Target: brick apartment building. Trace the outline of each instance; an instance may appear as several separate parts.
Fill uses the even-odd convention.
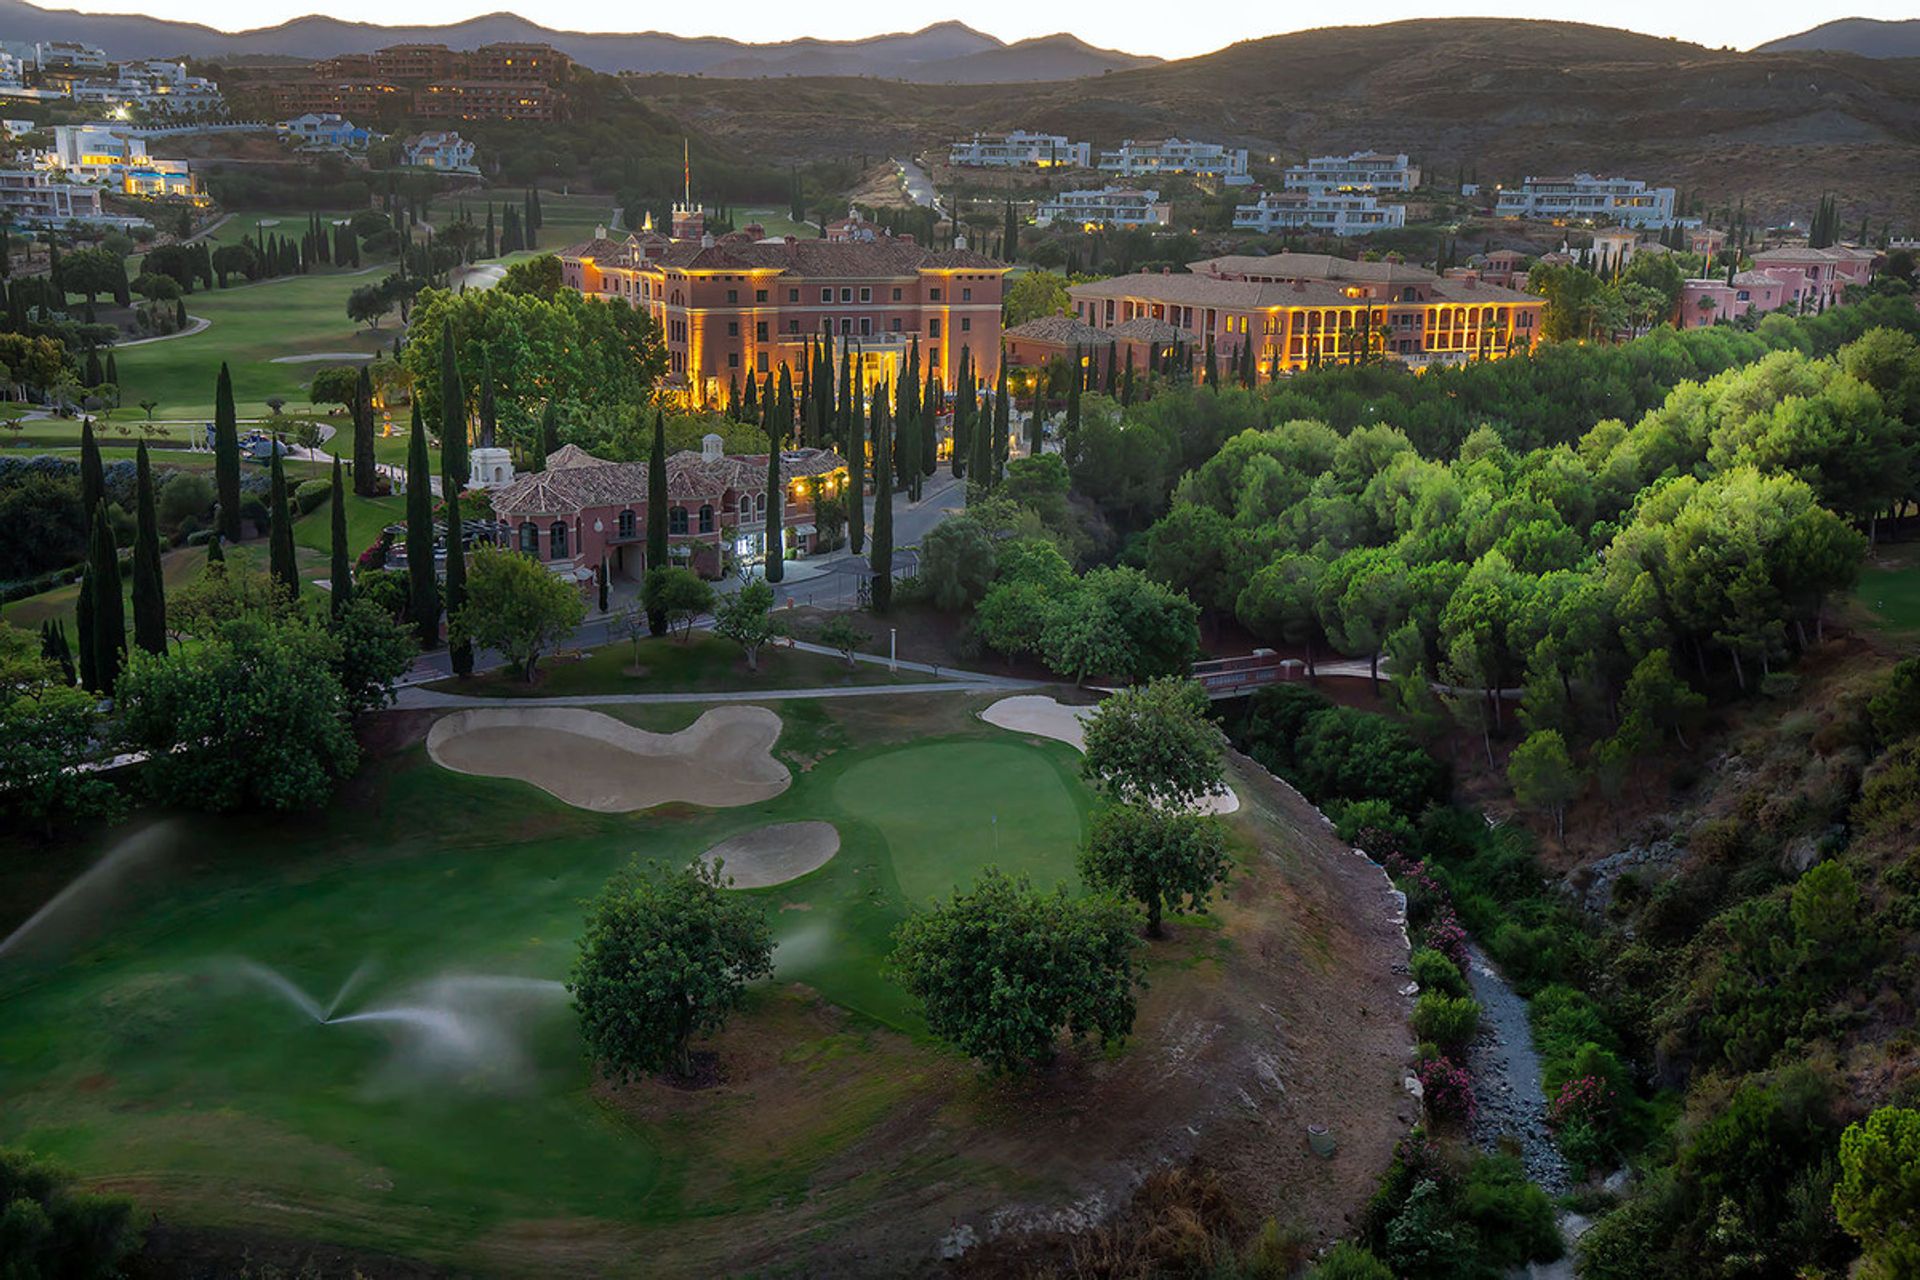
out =
[[[870,240],[760,239],[748,230],[717,237],[704,233],[701,210],[676,209],[674,238],[650,230],[617,239],[602,235],[559,251],[564,281],[587,296],[619,298],[647,310],[660,327],[669,360],[668,383],[697,405],[721,400],[750,375],[763,375],[787,363],[798,373],[810,342],[825,332],[859,352],[865,382],[896,376],[917,339],[922,369],[938,372],[944,386],[953,387],[963,351],[990,384],[1000,361],[1002,287],[1008,266],[970,249],[935,250],[918,244],[909,236],[882,236]]]
[[[1315,254],[1284,253],[1261,257],[1230,255],[1193,263],[1185,273],[1141,273],[1069,286],[1076,318],[1095,329],[1114,330],[1142,319],[1173,326],[1189,347],[1202,347],[1211,336],[1219,360],[1231,360],[1252,343],[1260,376],[1372,355],[1417,366],[1498,358],[1538,342],[1542,299],[1475,279],[1446,279],[1422,268],[1394,262],[1359,262]]]
[[[315,63],[311,79],[277,81],[267,90],[274,114],[285,117],[311,113],[357,116],[406,114],[430,119],[551,121],[561,117],[562,95],[556,87],[571,75],[574,65],[570,57],[544,44],[498,43],[460,52],[438,44],[400,44],[363,54],[345,54]]]

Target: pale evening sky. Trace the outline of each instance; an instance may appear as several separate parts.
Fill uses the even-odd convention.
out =
[[[917,28],[950,17],[1009,41],[1068,29],[1092,44],[1167,57],[1195,56],[1240,40],[1313,26],[1444,16],[1547,18],[1592,22],[1709,45],[1743,49],[1841,17],[1907,18],[1915,15],[1911,0],[1817,0],[1811,4],[1771,0],[1675,4],[1668,0],[1618,0],[1601,7],[1584,0],[1475,0],[1468,6],[1389,0],[1346,14],[1304,8],[1285,18],[1251,5],[1212,6],[1172,19],[1164,5],[1124,0],[1069,10],[1017,0],[973,0],[961,10],[794,4],[787,0],[742,0],[671,16],[611,0],[556,0],[533,7],[475,0],[414,0],[398,7],[390,0],[334,0],[323,7],[310,0],[82,0],[77,5],[41,0],[43,4],[102,12],[139,13],[235,30],[270,25],[320,10],[341,20],[434,25],[510,7],[546,27],[579,31],[620,32],[655,29],[689,36],[716,35],[759,43],[805,36],[839,39]]]

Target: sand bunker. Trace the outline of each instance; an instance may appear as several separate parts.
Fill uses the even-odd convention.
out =
[[[787,789],[790,772],[769,754],[782,728],[778,715],[763,707],[743,706],[708,709],[691,727],[673,734],[652,734],[596,711],[577,708],[501,707],[461,711],[436,720],[426,742],[433,761],[453,771],[526,781],[577,807],[604,812],[628,812],[676,801],[715,807],[739,806],[765,800]]]
[[[1047,695],[1018,695],[999,700],[979,714],[983,720],[1010,731],[1030,734],[1064,742],[1085,753],[1084,721],[1097,709],[1092,706],[1068,706]],[[1241,805],[1238,796],[1229,788],[1203,799],[1196,807],[1199,812],[1218,815],[1236,812]]]
[[[734,889],[755,889],[788,882],[821,867],[837,853],[840,843],[839,831],[830,823],[822,821],[801,821],[769,825],[741,833],[710,847],[701,858],[710,865],[719,860],[722,873]]]

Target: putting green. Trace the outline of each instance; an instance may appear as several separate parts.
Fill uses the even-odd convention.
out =
[[[810,756],[785,793],[739,808],[603,815],[569,807],[524,782],[459,775],[434,766],[420,747],[377,762],[329,814],[276,821],[179,817],[115,842],[139,852],[137,883],[115,876],[0,954],[0,1143],[24,1146],[135,1192],[141,1206],[177,1220],[301,1235],[476,1266],[515,1231],[561,1220],[583,1242],[761,1212],[776,1198],[807,1196],[817,1172],[855,1149],[915,1078],[870,1037],[876,1023],[923,1039],[923,1024],[879,968],[908,903],[951,891],[995,859],[1047,885],[1069,879],[1089,804],[1068,747],[977,735],[822,752],[818,708],[787,725],[793,748]],[[775,1126],[719,1097],[697,1112],[617,1113],[598,1102],[560,982],[566,977],[585,900],[633,853],[683,864],[720,841],[774,822],[829,820],[843,833],[840,854],[801,881],[743,893],[765,903],[776,936],[776,984],[756,991],[747,1015],[797,1072],[818,1072],[802,1106]],[[788,1020],[778,993],[800,982],[857,1018],[851,1029]]]

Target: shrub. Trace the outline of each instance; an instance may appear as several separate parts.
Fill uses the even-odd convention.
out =
[[[1543,1191],[1529,1180],[1519,1161],[1508,1155],[1478,1158],[1469,1169],[1457,1198],[1459,1211],[1477,1229],[1480,1240],[1479,1262],[1501,1268],[1517,1268],[1533,1261],[1549,1261],[1559,1258],[1564,1250],[1551,1203]]]
[[[1424,1102],[1430,1115],[1438,1119],[1469,1121],[1477,1108],[1470,1072],[1443,1055],[1424,1056],[1416,1065],[1416,1076],[1421,1085]]]
[[[1458,998],[1469,995],[1468,985],[1460,967],[1446,955],[1434,949],[1422,947],[1413,951],[1409,963],[1411,977],[1422,989]]]
[[[1470,1041],[1478,1029],[1481,1008],[1473,999],[1448,996],[1429,991],[1417,999],[1412,1019],[1413,1028],[1418,1037],[1447,1049],[1457,1049]]]
[[[294,492],[294,505],[298,513],[302,515],[309,514],[329,500],[332,490],[331,477],[321,477],[302,482]]]
[[[0,1149],[0,1252],[5,1276],[29,1280],[38,1277],[103,1277],[120,1275],[120,1263],[138,1246],[140,1232],[132,1224],[133,1208],[125,1199],[89,1194],[73,1188],[71,1175],[21,1151]]]
[[[1310,1280],[1394,1280],[1393,1272],[1367,1249],[1349,1242],[1341,1242],[1309,1274]]]

